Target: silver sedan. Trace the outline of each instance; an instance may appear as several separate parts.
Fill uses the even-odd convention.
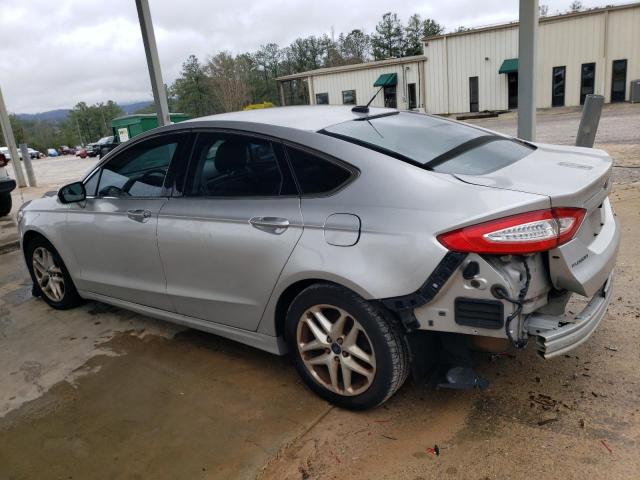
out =
[[[36,294],[54,308],[67,309],[88,298],[216,334],[277,354],[289,353],[302,378],[319,395],[346,408],[363,409],[379,405],[401,387],[412,367],[425,367],[433,349],[457,339],[492,339],[504,346],[524,347],[531,338],[543,358],[558,356],[585,341],[603,317],[611,297],[611,277],[619,242],[619,227],[609,202],[612,161],[604,151],[531,143],[434,116],[391,110],[320,106],[279,108],[217,115],[153,130],[114,149],[81,181],[63,187],[57,194],[26,203],[18,213],[23,249]],[[583,312],[565,315],[565,304],[573,294],[590,298]]]

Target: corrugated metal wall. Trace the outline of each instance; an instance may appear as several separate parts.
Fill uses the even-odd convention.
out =
[[[581,67],[583,63],[596,63],[595,93],[604,94],[606,102],[610,101],[612,60],[627,59],[627,86],[626,99],[629,99],[629,81],[640,77],[640,7],[616,10],[540,23],[538,41],[537,104],[539,108],[550,107],[552,99],[552,67],[566,66],[565,106],[579,106],[580,98]],[[456,113],[469,111],[469,77],[479,76],[479,110],[506,110],[508,101],[507,75],[497,73],[504,59],[518,57],[518,28],[514,26],[427,41],[425,46],[426,66],[426,110],[432,113]]]
[[[329,104],[336,105],[342,104],[342,90],[356,90],[356,96],[357,104],[366,104],[379,88],[372,86],[381,74],[396,73],[398,80],[396,93],[397,97],[397,109],[408,109],[408,102],[406,86],[410,83],[415,83],[418,106],[421,106],[422,99],[420,83],[423,76],[418,72],[422,69],[421,62],[411,62],[411,63],[391,65],[377,68],[356,70],[345,72],[339,72],[312,77],[313,89],[314,94],[328,93],[329,99]],[[379,93],[371,106],[384,107],[383,92]]]

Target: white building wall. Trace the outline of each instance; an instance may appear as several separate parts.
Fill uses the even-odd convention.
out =
[[[607,97],[607,101],[609,101],[611,88],[611,75],[612,61],[620,59],[627,59],[626,100],[629,100],[630,90],[629,82],[632,80],[640,79],[640,7],[634,9],[613,11],[609,12],[607,56],[608,60],[605,89]]]
[[[377,68],[355,70],[344,72],[337,72],[310,77],[312,84],[313,97],[311,101],[315,104],[315,95],[321,93],[328,93],[330,105],[342,105],[342,90],[356,90],[356,98],[357,104],[366,104],[380,88],[372,86],[381,74],[396,73],[398,81],[396,88],[397,108],[402,109],[408,109],[407,85],[415,82],[418,107],[422,104],[421,84],[423,75],[422,61],[409,63],[384,66]],[[379,92],[371,106],[384,107],[384,102],[383,92]]]
[[[640,77],[640,5],[636,7],[543,21],[539,27],[536,89],[538,108],[552,107],[552,67],[566,66],[565,106],[578,106],[580,98],[581,67],[583,63],[596,63],[595,93],[605,95],[605,101],[610,101],[612,61],[619,59],[627,59],[627,101],[629,97],[629,81]],[[518,26],[500,28],[428,40],[425,45],[426,110],[431,113],[460,113],[469,111],[469,77],[479,76],[479,110],[502,110],[508,107],[508,94],[507,75],[497,73],[504,60],[518,57]]]

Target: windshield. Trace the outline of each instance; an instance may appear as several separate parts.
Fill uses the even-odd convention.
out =
[[[506,166],[531,153],[536,148],[510,138],[497,135],[470,126],[429,115],[413,113],[398,112],[393,114],[385,114],[341,123],[324,129],[323,133],[343,139],[435,171],[446,173],[473,174],[485,174]]]

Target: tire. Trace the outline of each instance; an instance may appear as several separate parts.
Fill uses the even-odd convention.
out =
[[[9,214],[12,208],[12,198],[10,193],[3,193],[1,194],[0,195],[0,218]]]
[[[66,267],[62,259],[51,243],[42,237],[36,237],[25,246],[25,256],[30,275],[33,281],[33,293],[35,297],[40,297],[50,306],[56,309],[63,310],[74,308],[83,302],[77,291]]]
[[[308,287],[295,297],[288,309],[285,322],[285,336],[292,360],[298,372],[310,389],[329,402],[344,408],[354,410],[364,410],[381,405],[402,386],[409,372],[409,350],[400,325],[397,320],[380,306],[368,301],[351,291],[335,284],[321,283]]]

